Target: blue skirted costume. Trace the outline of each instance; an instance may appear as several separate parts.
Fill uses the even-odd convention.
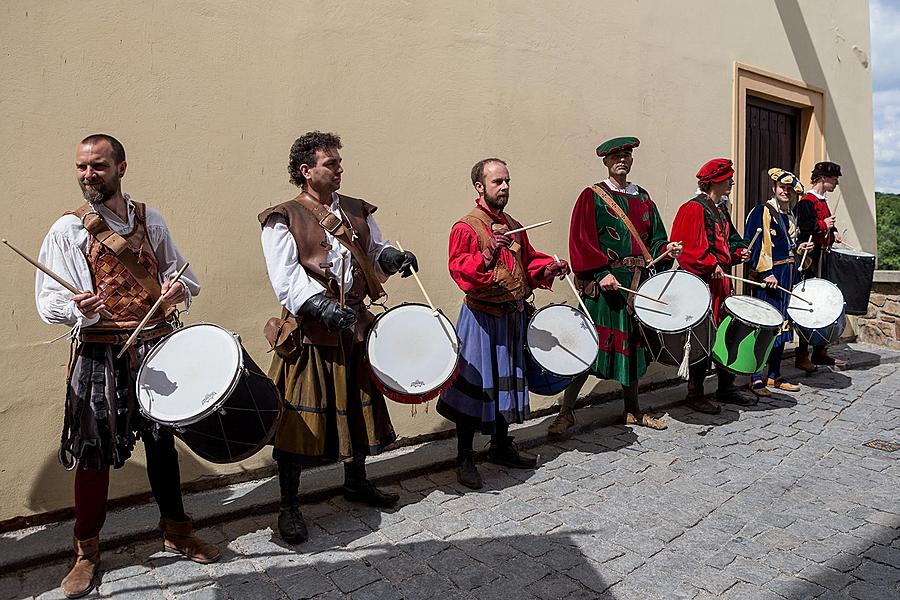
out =
[[[799,282],[797,247],[798,229],[795,218],[790,210],[780,211],[776,198],[772,198],[767,203],[755,207],[748,216],[745,228],[744,239],[752,239],[756,234],[758,228],[763,230],[751,249],[751,258],[748,264],[751,270],[751,278],[760,281],[771,275],[775,277],[779,286],[789,290]],[[776,307],[785,319],[781,332],[776,338],[768,360],[767,372],[754,375],[751,379],[753,387],[765,386],[764,375],[777,382],[781,377],[780,365],[785,344],[793,339],[792,327],[786,311],[791,297],[781,290],[766,287],[756,289],[754,295]]]

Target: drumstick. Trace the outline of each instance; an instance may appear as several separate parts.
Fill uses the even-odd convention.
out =
[[[580,306],[586,315],[590,316],[585,304],[584,304],[580,294],[574,284],[569,274],[565,274],[565,278],[579,303]],[[555,253],[553,256],[555,261],[560,262],[558,257]]]
[[[509,235],[549,224],[553,221],[551,220],[547,220],[540,222],[525,226],[512,230],[504,232],[504,235]]]
[[[767,287],[766,283],[755,281],[724,273],[723,272],[723,276],[733,280],[736,280],[740,281],[761,287]],[[806,304],[812,305],[812,302],[794,293],[777,284],[776,289],[784,292],[793,297],[795,297],[802,301],[808,303]]]
[[[667,249],[664,253],[659,256],[651,261],[651,262],[647,264],[645,268],[649,269],[651,267],[664,258],[672,252],[672,249]]]
[[[668,302],[663,301],[641,293],[620,285],[617,290],[619,290],[630,293],[636,296],[644,298],[664,305],[668,305]]]
[[[424,296],[434,315],[437,316],[438,312],[435,307],[423,285],[421,282],[416,270],[410,266],[409,268],[413,275],[415,280]],[[404,251],[399,241],[397,241],[397,247],[401,252],[405,252]]]
[[[163,296],[162,293],[152,306],[118,353],[116,358],[119,358],[132,346],[145,325],[163,302]],[[177,282],[188,267],[190,263],[186,262],[176,273],[170,281],[170,286]]]
[[[802,254],[801,261],[799,266],[799,270],[802,270],[809,248],[807,247]],[[807,244],[811,242],[814,237],[811,233],[808,239]],[[804,278],[803,283],[802,291],[805,291],[805,284],[806,280]]]
[[[762,228],[757,228],[756,232],[752,239],[751,240],[748,245],[748,249],[752,249],[752,248],[762,231]]]
[[[2,243],[6,245],[12,250],[31,264],[38,269],[54,280],[74,295],[85,293],[85,291],[80,291],[65,280],[60,276],[51,270],[42,263],[29,257],[5,239],[1,239]],[[112,315],[106,310],[102,310],[99,314],[105,318],[112,318]]]
[[[657,298],[661,299],[664,294],[669,286],[672,282],[675,276],[675,274],[678,270],[678,267],[671,270],[671,274],[663,288]]]

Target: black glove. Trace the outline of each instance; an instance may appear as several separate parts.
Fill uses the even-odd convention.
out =
[[[418,265],[416,257],[411,251],[400,251],[390,246],[386,246],[379,256],[378,260],[379,264],[384,272],[390,274],[401,272],[401,277],[409,277],[413,270],[418,271]]]
[[[335,332],[345,329],[352,329],[357,321],[357,315],[355,311],[347,307],[341,308],[338,302],[325,296],[324,292],[311,296],[300,308],[299,315],[310,317],[322,322],[329,331]]]

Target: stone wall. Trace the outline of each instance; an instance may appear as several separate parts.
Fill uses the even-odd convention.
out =
[[[869,309],[866,315],[858,319],[858,340],[865,342],[884,346],[894,349],[900,349],[900,271],[876,271],[869,303]]]

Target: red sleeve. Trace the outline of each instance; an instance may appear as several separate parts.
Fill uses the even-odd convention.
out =
[[[681,241],[683,246],[682,254],[677,258],[680,265],[687,271],[703,275],[711,273],[717,265],[717,261],[714,255],[710,252],[708,239],[705,228],[705,217],[703,207],[697,202],[689,201],[680,207],[673,223],[670,239],[676,241]]]
[[[547,278],[544,269],[549,265],[555,262],[554,258],[551,256],[536,250],[531,245],[526,232],[521,232],[523,252],[522,257],[528,282],[531,288],[550,289],[552,285],[552,278]]]
[[[590,188],[586,188],[580,195],[576,201],[570,222],[569,253],[572,269],[576,274],[583,275],[605,268],[609,262],[607,255],[600,247],[595,212],[594,193]]]
[[[467,224],[458,221],[451,230],[449,241],[449,257],[448,266],[451,277],[463,292],[467,292],[489,284],[492,279],[492,273],[486,270],[475,231]]]

